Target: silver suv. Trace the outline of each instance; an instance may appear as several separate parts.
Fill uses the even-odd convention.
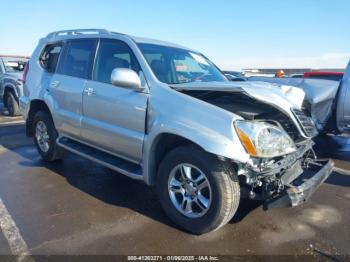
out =
[[[140,180],[155,188],[165,212],[176,223],[191,233],[200,234],[215,230],[229,222],[236,212],[242,197],[263,201],[265,208],[299,205],[304,202],[329,175],[332,171],[333,163],[327,160],[318,161],[312,149],[313,145],[312,139],[317,133],[310,117],[304,113],[302,105],[305,94],[301,89],[258,82],[230,82],[212,62],[199,52],[173,44],[96,29],[86,29],[55,32],[40,40],[27,66],[24,94],[20,99],[20,107],[26,121],[27,135],[33,137],[38,151],[44,160],[53,161],[61,158],[65,149],[133,178]]]

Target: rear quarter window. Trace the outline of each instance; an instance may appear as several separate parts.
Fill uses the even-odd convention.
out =
[[[50,73],[54,73],[56,69],[57,64],[62,48],[63,43],[57,43],[55,44],[51,44],[46,46],[43,51],[39,59],[39,62],[41,66],[42,66],[44,70]]]

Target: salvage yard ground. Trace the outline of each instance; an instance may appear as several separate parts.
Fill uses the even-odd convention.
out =
[[[350,255],[350,152],[343,149],[350,146],[349,137],[328,137],[320,141],[320,153],[342,159],[336,161],[337,169],[305,205],[295,208],[264,211],[258,202],[245,201],[232,221],[220,230],[201,236],[193,236],[178,229],[164,214],[157,199],[152,190],[141,183],[130,179],[89,161],[68,153],[63,161],[53,164],[48,164],[41,161],[30,139],[26,138],[24,123],[20,118],[11,118],[4,116],[6,110],[0,109],[2,113],[0,117],[0,199],[19,232],[5,232],[4,227],[0,232],[0,255],[10,255],[18,249],[23,253],[21,241],[9,239],[9,233],[22,240],[32,255],[77,254],[140,254],[163,255],[176,254],[212,255],[277,254],[298,255],[309,254],[322,257],[338,255]]]

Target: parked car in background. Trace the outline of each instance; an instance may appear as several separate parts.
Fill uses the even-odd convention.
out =
[[[290,74],[292,75],[288,75],[288,77],[293,78],[303,78],[304,76],[304,74]]]
[[[6,107],[8,111],[10,116],[15,116],[20,114],[19,105],[19,96],[23,95],[23,91],[22,76],[27,62],[29,58],[21,56],[12,56],[0,55],[0,97],[3,101],[4,106]]]
[[[344,73],[342,72],[334,72],[318,71],[314,71],[312,72],[305,72],[303,76],[303,78],[321,79],[327,80],[331,80],[340,81],[343,77]]]
[[[37,149],[43,160],[52,161],[62,158],[64,149],[96,162],[155,188],[166,214],[177,224],[192,233],[201,234],[217,229],[229,222],[236,212],[242,197],[263,201],[267,207],[296,206],[305,202],[332,172],[333,164],[331,160],[317,160],[313,150],[313,138],[317,133],[310,116],[303,111],[302,104],[305,94],[301,89],[293,87],[287,88],[260,82],[230,82],[213,63],[198,51],[161,41],[130,36],[99,29],[84,29],[55,32],[40,40],[28,64],[28,73],[24,77],[24,95],[20,99],[20,108],[26,121],[27,135],[33,137]],[[126,197],[134,196],[132,192]]]
[[[244,73],[240,71],[222,71],[222,73],[231,75],[235,77],[244,77]]]
[[[243,72],[237,71],[222,71],[222,73],[226,76],[228,80],[233,81],[245,81],[247,80]]]

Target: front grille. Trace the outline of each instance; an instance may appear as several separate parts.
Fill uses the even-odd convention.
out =
[[[283,128],[288,134],[292,139],[294,141],[298,141],[300,137],[300,133],[298,129],[297,129],[295,124],[289,119],[279,119],[278,121],[282,126]]]
[[[317,135],[317,131],[311,117],[309,117],[302,111],[298,109],[292,109],[292,111],[294,115],[297,119],[300,125],[306,136],[311,137]]]

